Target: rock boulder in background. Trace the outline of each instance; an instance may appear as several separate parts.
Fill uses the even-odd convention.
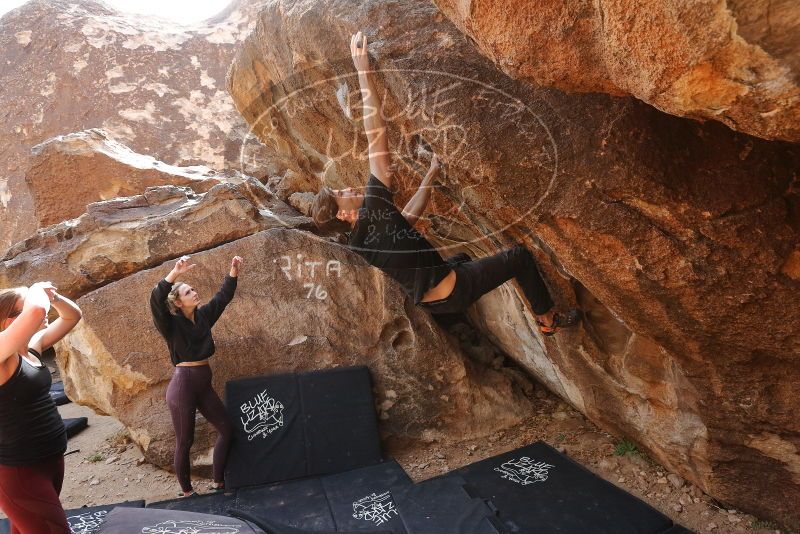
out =
[[[77,297],[105,284],[186,254],[212,248],[272,227],[308,227],[311,223],[272,195],[256,179],[250,178],[237,184],[218,184],[205,194],[196,194],[186,187],[166,186],[148,188],[144,194],[89,204],[87,212],[80,217],[38,231],[36,235],[11,247],[2,261],[0,272],[0,286],[5,287],[30,284],[43,280],[52,281],[66,296]]]
[[[33,202],[25,178],[32,164],[32,147],[55,136],[101,127],[113,138],[137,152],[171,165],[205,165],[214,170],[235,169],[260,178],[270,175],[266,153],[255,144],[247,150],[251,160],[244,162],[239,159],[247,137],[247,126],[238,115],[224,88],[226,70],[239,42],[248,34],[257,2],[237,1],[218,17],[189,27],[142,15],[123,14],[95,0],[32,0],[0,17],[0,109],[3,117],[0,132],[0,250],[31,235],[37,228]],[[49,176],[50,180],[57,183],[59,176]],[[100,188],[96,193],[108,193],[108,189]],[[57,222],[50,218],[43,226]]]
[[[125,146],[111,139],[101,130],[88,130],[50,139],[32,149],[31,166],[25,177],[32,199],[39,227],[45,227],[76,217],[85,212],[89,203],[142,193],[148,187],[164,185],[186,186],[199,193],[206,191],[226,178],[222,173],[217,173],[205,166],[179,167],[165,164],[151,157],[135,153]]]

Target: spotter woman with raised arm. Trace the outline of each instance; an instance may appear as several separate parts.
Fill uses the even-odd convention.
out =
[[[197,291],[190,284],[178,280],[196,266],[189,263],[189,256],[184,256],[177,261],[169,274],[156,285],[151,294],[150,305],[155,325],[167,343],[171,359],[175,369],[166,393],[166,397],[176,435],[176,446],[174,458],[174,468],[184,497],[194,493],[190,477],[190,449],[194,441],[195,417],[197,409],[214,426],[218,433],[213,455],[213,469],[214,489],[218,491],[224,489],[224,470],[233,429],[222,402],[212,386],[212,374],[208,359],[216,352],[211,329],[234,296],[237,284],[237,279],[243,260],[238,255],[232,259],[229,273],[225,276],[221,289],[205,304],[201,304]]]

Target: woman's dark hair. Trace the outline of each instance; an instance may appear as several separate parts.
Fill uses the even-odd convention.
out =
[[[317,228],[323,233],[346,232],[352,229],[348,223],[337,218],[339,207],[331,188],[327,186],[323,186],[315,197],[310,210],[310,214]]]
[[[27,287],[17,287],[0,290],[0,331],[3,331],[3,325],[8,318],[11,317],[15,309],[17,301],[25,298],[27,291]]]

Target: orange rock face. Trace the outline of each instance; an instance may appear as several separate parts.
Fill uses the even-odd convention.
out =
[[[800,4],[791,0],[741,0],[689,2],[678,0],[651,0],[633,3],[623,0],[584,0],[527,2],[518,0],[435,0],[436,4],[459,28],[473,38],[482,52],[511,77],[569,92],[602,92],[620,96],[632,95],[668,113],[698,119],[719,121],[736,130],[768,139],[800,141]]]
[[[316,176],[290,159],[263,157],[278,153],[255,140],[222,86],[233,50],[251,28],[253,2],[239,1],[205,24],[177,28],[147,17],[121,15],[94,1],[32,1],[0,21],[0,67],[2,124],[0,128],[0,251],[0,283],[3,287],[51,279],[63,293],[79,298],[84,320],[58,347],[58,360],[70,398],[121,420],[152,463],[170,466],[175,440],[163,394],[172,371],[165,343],[154,330],[146,301],[152,286],[181,254],[191,253],[198,266],[190,277],[207,300],[217,287],[234,253],[247,260],[235,300],[215,328],[217,351],[213,363],[217,390],[230,378],[353,364],[369,364],[375,383],[382,432],[387,439],[429,441],[444,436],[482,436],[518,422],[531,409],[516,373],[488,369],[463,357],[457,344],[426,315],[407,306],[398,286],[341,247],[305,231],[310,221],[281,201],[296,192],[316,190]],[[208,458],[214,432],[207,428],[197,432],[196,459]]]
[[[633,439],[661,462],[727,505],[790,524],[799,523],[800,480],[797,475],[800,426],[797,388],[800,383],[800,288],[796,276],[800,224],[797,182],[800,148],[787,142],[760,140],[711,121],[704,123],[668,115],[631,97],[563,92],[508,78],[486,59],[434,7],[422,1],[382,2],[279,0],[268,3],[230,70],[228,86],[240,112],[286,167],[332,186],[363,186],[368,172],[357,83],[348,51],[349,35],[362,28],[370,38],[377,90],[383,95],[393,157],[400,165],[398,199],[407,199],[426,167],[425,153],[434,150],[448,162],[421,226],[446,255],[465,250],[479,257],[520,240],[535,251],[559,307],[578,305],[587,315],[580,329],[542,340],[515,286],[506,285],[478,301],[470,316],[503,350],[595,422],[617,435]],[[522,41],[539,31],[561,31],[561,40],[536,39],[542,57],[563,57],[564,72],[550,68],[551,77],[564,81],[570,71],[596,81],[579,88],[629,94],[598,70],[604,62],[589,29],[595,24],[593,5],[571,11],[550,2],[533,4],[535,16],[518,7],[478,19],[497,32],[496,39]],[[489,13],[496,3],[467,3],[469,13]],[[716,36],[714,12],[709,8],[699,21]],[[767,137],[788,137],[776,118]],[[665,71],[657,80],[675,80],[686,74],[678,64],[677,74]],[[773,117],[786,117],[797,109],[785,105]],[[676,38],[663,38],[662,49]]]
[[[53,138],[33,148],[30,168],[25,177],[32,199],[38,226],[43,227],[55,224],[78,216],[85,212],[89,203],[142,193],[149,187],[164,185],[186,186],[197,192],[205,192],[222,181],[226,177],[204,166],[182,167],[167,165],[150,157],[135,153],[123,145],[111,139],[101,130],[91,130]]]

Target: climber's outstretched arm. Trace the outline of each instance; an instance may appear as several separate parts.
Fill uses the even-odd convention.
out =
[[[368,142],[370,172],[388,187],[392,188],[392,174],[390,170],[390,160],[387,130],[382,110],[381,100],[372,82],[369,57],[367,47],[367,37],[360,31],[351,37],[351,53],[354,64],[357,71],[362,98],[364,127]]]

